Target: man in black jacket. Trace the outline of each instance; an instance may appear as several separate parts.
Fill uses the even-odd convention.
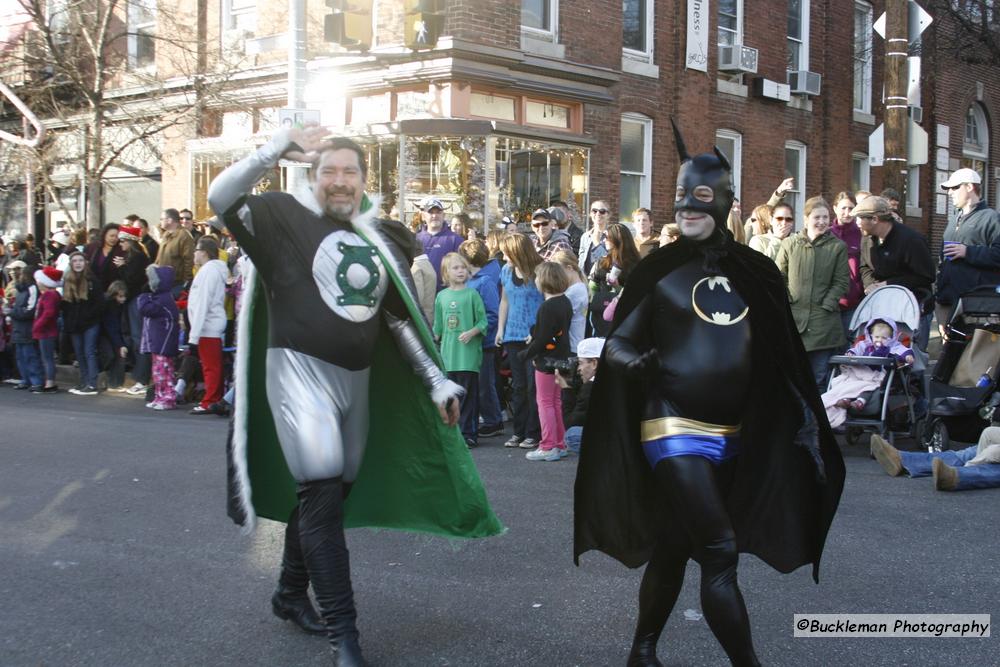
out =
[[[862,242],[860,271],[866,295],[883,285],[900,285],[912,291],[921,305],[921,323],[915,339],[918,348],[926,352],[930,323],[933,312],[933,285],[935,273],[934,264],[926,241],[923,236],[895,218],[890,202],[882,197],[871,196],[864,199],[851,211],[865,237]]]

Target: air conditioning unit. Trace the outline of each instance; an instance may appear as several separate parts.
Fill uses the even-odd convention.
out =
[[[813,96],[820,94],[821,86],[821,75],[810,71],[788,71],[788,82],[791,94],[800,94]]]
[[[994,167],[994,179],[999,180],[1000,180],[1000,167]]]
[[[732,71],[752,73],[756,73],[758,65],[758,50],[753,48],[737,44],[735,45],[719,45],[719,62],[718,69],[721,71]]]

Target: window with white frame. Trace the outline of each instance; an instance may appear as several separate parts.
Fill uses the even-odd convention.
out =
[[[920,173],[920,165],[911,165],[908,167],[906,191],[906,206],[908,210],[908,214],[913,214],[912,209],[919,209],[920,205],[919,197]]]
[[[52,0],[44,5],[48,21],[49,31],[55,44],[62,45],[73,39],[68,0]]]
[[[718,13],[718,44],[728,46],[742,44],[743,8],[743,0],[719,0]]]
[[[716,131],[715,144],[726,157],[729,161],[732,169],[732,184],[734,195],[737,199],[741,199],[741,180],[742,138],[741,134],[735,131],[726,129]]]
[[[620,219],[627,219],[633,210],[640,207],[650,207],[651,198],[652,154],[652,136],[653,120],[640,114],[625,113],[621,119],[621,156],[620,179]]]
[[[985,113],[980,103],[973,103],[968,109],[966,119],[962,155],[959,166],[970,168],[977,172],[982,179],[980,197],[987,201],[988,181],[987,167],[989,151],[989,141],[990,131]]]
[[[637,57],[647,61],[651,61],[653,48],[653,32],[654,0],[623,0],[623,50],[626,55]]]
[[[794,179],[793,186],[785,196],[785,201],[794,207],[796,220],[796,228],[801,228],[801,221],[804,207],[806,188],[806,166],[807,150],[805,145],[796,141],[790,141],[785,143],[785,178],[791,177]]]
[[[155,63],[156,37],[156,0],[129,0],[127,12],[128,30],[128,57],[130,67],[136,69],[152,67]]]
[[[859,153],[854,153],[852,157],[851,184],[852,192],[865,191],[870,191],[870,163],[867,155]]]
[[[790,71],[801,71],[809,69],[808,39],[809,7],[809,0],[788,0],[787,33],[788,64],[786,68]]]
[[[257,0],[223,0],[223,31],[238,31],[250,33],[255,33],[257,25]]]
[[[873,52],[872,25],[873,10],[871,5],[866,2],[856,1],[854,15],[854,73],[853,106],[854,110],[864,113],[871,113],[872,81],[872,56]]]
[[[546,36],[553,40],[556,32],[558,13],[558,0],[521,0],[521,27],[532,33],[536,33],[540,36]]]

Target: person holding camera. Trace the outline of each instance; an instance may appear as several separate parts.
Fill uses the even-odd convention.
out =
[[[575,373],[557,371],[556,381],[563,389],[572,390],[574,400],[572,405],[564,414],[564,423],[566,427],[565,442],[570,453],[579,453],[583,427],[590,402],[591,391],[596,374],[597,366],[606,339],[593,337],[581,340],[577,347],[577,356],[575,360]]]
[[[561,389],[554,377],[559,366],[565,367],[570,356],[569,331],[574,309],[565,294],[569,281],[561,265],[555,262],[543,262],[536,269],[536,286],[545,299],[539,307],[527,348],[521,352],[522,361],[532,360],[535,368],[536,401],[541,429],[541,440],[537,449],[527,453],[526,458],[531,461],[557,461],[566,456],[565,429],[562,417]]]

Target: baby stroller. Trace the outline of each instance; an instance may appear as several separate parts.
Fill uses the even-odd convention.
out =
[[[912,339],[919,326],[921,314],[919,303],[911,291],[899,285],[887,285],[870,292],[859,305],[850,322],[855,341],[864,336],[866,326],[871,319],[886,318],[894,320],[904,344],[912,349],[915,358],[914,365],[898,368],[894,358],[845,355],[834,355],[829,362],[833,365],[830,384],[839,373],[842,365],[877,367],[884,369],[885,374],[879,387],[860,396],[864,401],[864,407],[859,410],[850,407],[844,424],[846,440],[851,445],[857,444],[864,431],[874,431],[891,443],[897,435],[918,438],[922,414],[919,383],[916,378],[927,367],[927,355],[912,346]]]
[[[949,449],[952,438],[961,442],[975,442],[984,427],[988,426],[991,412],[1000,402],[1000,394],[996,394],[997,384],[997,368],[1000,363],[1000,294],[994,286],[981,286],[961,296],[946,329],[947,333],[940,358],[929,381],[928,396],[929,411],[921,442],[930,453]]]

